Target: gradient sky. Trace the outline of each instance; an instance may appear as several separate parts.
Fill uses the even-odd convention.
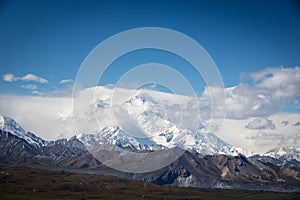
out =
[[[299,65],[300,47],[300,1],[180,1],[174,0],[156,1],[82,1],[76,0],[70,1],[58,0],[44,1],[0,0],[0,75],[11,73],[16,76],[21,77],[29,73],[35,74],[48,80],[49,84],[40,84],[39,88],[43,93],[63,87],[58,83],[64,79],[74,79],[82,61],[93,48],[102,41],[115,34],[129,29],[148,26],[169,28],[183,33],[193,38],[203,46],[216,63],[223,77],[226,88],[240,83],[240,73],[254,71],[268,67],[293,67]],[[203,84],[195,74],[187,65],[183,64],[169,55],[160,54],[151,50],[146,58],[143,53],[133,54],[117,62],[118,67],[112,68],[104,78],[102,84],[114,83],[120,75],[134,65],[153,61],[171,65],[188,77],[192,84],[200,93],[203,88]],[[30,94],[30,91],[20,87],[20,82],[8,83],[0,80],[0,93],[5,94]]]

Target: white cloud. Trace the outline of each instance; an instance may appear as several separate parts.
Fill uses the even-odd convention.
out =
[[[286,137],[282,142],[281,140],[281,146],[284,146],[291,147],[289,146],[298,147],[300,146],[300,134],[297,134],[290,137]]]
[[[300,97],[300,68],[298,65],[297,67],[291,68],[282,68],[284,67],[276,68],[268,68],[255,72],[249,74],[252,79],[254,83],[254,87],[261,90],[265,90],[270,94],[271,94],[273,98],[276,98],[287,101],[294,101],[295,99]]]
[[[22,77],[17,77],[13,74],[7,74],[3,75],[3,81],[9,82],[20,81],[30,81],[42,83],[48,83],[48,80],[45,79],[36,75],[30,73],[28,74],[27,74]]]
[[[4,74],[3,77],[3,81],[10,82],[16,81],[18,79],[13,75],[15,74]]]
[[[26,89],[33,90],[37,90],[37,86],[33,84],[29,84],[25,85],[21,85],[21,87]]]
[[[214,111],[215,109],[218,117],[222,116],[222,112],[226,111],[226,117],[232,119],[245,119],[251,117],[267,117],[279,111],[280,107],[269,95],[256,90],[249,86],[244,84],[242,84],[237,86],[229,88],[222,89],[222,88],[211,87],[207,87],[202,95],[203,99],[204,98],[210,99],[210,93],[215,93],[214,96],[219,97],[223,96],[219,93],[223,93],[225,90],[226,98],[222,99],[213,100],[214,105],[213,106]],[[225,106],[223,105],[225,101]]]
[[[256,117],[251,117],[248,119],[234,119],[226,118],[222,127],[217,127],[218,129],[222,129],[220,137],[227,142],[232,145],[238,147],[242,147],[248,150],[249,152],[264,153],[277,146],[281,147],[300,146],[299,126],[294,126],[293,123],[288,123],[286,126],[282,125],[282,121],[293,121],[296,119],[300,119],[300,114],[292,113],[278,113],[270,116],[269,118],[273,123],[276,127],[276,129],[260,130],[249,129],[245,128],[245,125],[253,121]],[[269,134],[276,135],[264,140],[254,139],[254,136],[261,132],[264,132]],[[284,135],[284,139],[281,140],[280,135]],[[269,136],[263,135],[267,138]],[[253,139],[248,139],[252,137]]]
[[[32,93],[33,94],[41,96],[43,95],[43,93],[39,91],[35,90],[33,90]]]
[[[164,102],[167,115],[174,121],[182,122],[183,127],[191,127],[196,125],[199,121],[204,124],[210,120],[213,115],[220,122],[217,126],[214,123],[208,124],[217,131],[223,128],[222,133],[222,139],[235,146],[242,147],[254,152],[263,153],[279,145],[283,146],[296,145],[300,146],[299,126],[295,126],[300,118],[300,114],[286,113],[281,112],[283,107],[288,103],[299,104],[300,92],[300,86],[299,67],[293,68],[269,68],[256,72],[248,74],[250,79],[248,83],[240,83],[239,85],[229,88],[207,87],[200,97],[200,114],[199,115],[197,104],[184,99],[185,106],[181,107],[180,102],[175,102],[169,103],[159,96],[156,97],[162,99],[157,102]],[[11,116],[27,128],[46,138],[57,138],[59,135],[70,136],[76,132],[73,126],[73,122],[72,118],[77,117],[77,123],[79,130],[85,131],[84,128],[93,128],[99,125],[108,125],[111,121],[108,111],[96,112],[98,122],[92,117],[93,107],[89,107],[92,103],[89,98],[94,97],[91,92],[81,93],[75,97],[78,102],[79,109],[74,112],[72,110],[72,99],[69,94],[72,94],[72,88],[65,88],[64,90],[52,91],[52,97],[47,96],[41,97],[15,97],[11,99],[0,97],[0,114]],[[32,76],[16,77],[12,74],[7,74],[3,76],[3,80],[10,82],[21,80],[26,81],[33,80],[41,82],[41,80]],[[100,89],[99,97],[104,98],[109,95],[104,90]],[[224,112],[226,112],[226,120],[222,128],[222,117]],[[44,95],[38,91],[33,89],[32,94]],[[69,82],[67,78],[59,83],[63,84]],[[210,103],[211,93],[216,98]],[[128,97],[122,94],[118,101],[124,100],[122,96]],[[226,97],[224,100],[222,93],[225,93]],[[32,112],[32,110],[39,110],[39,112]],[[35,123],[38,121],[45,121],[42,123]],[[198,113],[199,117],[193,117]],[[65,120],[59,120],[57,116]],[[56,133],[55,137],[50,134]],[[183,115],[183,119],[179,118]]]
[[[64,79],[60,81],[60,84],[64,84],[69,83],[74,81],[71,79]]]
[[[224,89],[210,86],[206,88],[202,95],[205,98],[210,99],[212,92],[217,99],[212,100],[214,110],[219,114],[226,111],[226,116],[231,119],[246,119],[252,117],[268,117],[281,111],[284,106],[289,105],[299,107],[300,91],[300,67],[288,68],[268,68],[248,74],[248,81],[252,84],[242,83],[233,87]],[[220,98],[225,91],[226,98]],[[225,102],[225,107],[223,106],[222,102]]]
[[[111,89],[104,87],[99,87],[99,89],[90,88],[82,91],[73,99],[69,96],[30,96],[0,96],[0,114],[6,115],[13,118],[28,130],[33,132],[46,139],[56,139],[62,136],[69,137],[75,134],[93,130],[99,130],[105,126],[114,124],[115,120],[110,110],[105,108],[95,112],[95,106],[94,91],[97,99],[104,99],[109,103],[111,99]],[[171,119],[179,124],[182,123],[182,127],[191,127],[197,124],[199,117],[201,123],[208,127],[210,126],[210,130],[218,135],[222,131],[218,130],[223,128],[221,136],[227,142],[237,147],[242,147],[255,152],[263,153],[273,148],[277,145],[290,145],[299,143],[299,136],[295,136],[299,131],[299,126],[294,126],[294,123],[290,123],[285,126],[282,125],[282,121],[296,122],[295,119],[300,119],[300,114],[273,114],[268,118],[276,127],[276,129],[269,129],[267,134],[274,134],[274,136],[264,134],[258,135],[266,139],[254,139],[260,130],[246,129],[245,125],[255,120],[258,117],[243,118],[245,119],[235,118],[226,118],[222,128],[222,119],[210,120],[210,107],[208,103],[205,99],[201,99],[200,106],[200,116],[197,110],[197,105],[191,101],[191,98],[178,95],[179,99],[170,96],[166,100],[166,95],[159,94],[154,97],[158,103],[165,106],[165,114]],[[118,104],[122,104],[133,92],[125,89],[120,89],[120,95],[117,95],[114,100]],[[38,95],[44,95],[35,89],[33,92]],[[281,140],[280,134],[284,135],[284,140]],[[72,107],[72,99],[74,102],[75,108]],[[154,90],[149,92],[155,93]],[[76,118],[76,123],[73,122]],[[76,124],[76,129],[73,125]]]
[[[20,80],[25,81],[33,81],[41,83],[48,83],[48,80],[45,79],[41,77],[39,77],[33,74],[28,74],[20,78]]]
[[[58,97],[60,98],[53,97],[31,96],[1,96],[0,101],[0,114],[14,118],[23,128],[27,130],[37,134],[39,136],[48,140],[58,139],[58,136],[68,137],[74,135],[75,131],[71,117],[68,113],[72,113],[72,99],[68,98]],[[32,92],[40,94],[38,91],[34,91]],[[65,121],[61,120],[62,117],[64,117]]]
[[[264,118],[257,118],[247,124],[245,127],[245,128],[255,130],[259,130],[272,129],[276,129],[276,128],[275,124],[271,120]]]

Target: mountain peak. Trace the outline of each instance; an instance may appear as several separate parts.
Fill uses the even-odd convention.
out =
[[[281,159],[291,160],[294,159],[300,161],[300,150],[298,148],[292,147],[277,147],[265,153],[265,156],[269,156],[274,158]]]
[[[136,105],[145,105],[147,103],[153,104],[157,104],[151,96],[145,92],[140,92],[138,93],[132,97],[127,101],[123,104]]]
[[[28,132],[21,127],[15,120],[9,117],[4,116],[0,115],[0,130],[7,132],[9,132],[14,135],[18,137],[23,139],[29,143],[32,144],[39,146],[41,146],[45,145],[45,140],[44,140],[32,133]]]
[[[0,115],[0,129],[7,132],[10,132],[15,135],[20,136],[27,133],[27,131],[26,131],[12,119],[12,118]]]

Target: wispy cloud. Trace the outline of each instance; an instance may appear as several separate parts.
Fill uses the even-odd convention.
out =
[[[286,137],[282,134],[275,134],[263,132],[258,132],[257,134],[252,136],[246,137],[247,139],[258,140],[282,140]]]
[[[24,76],[19,80],[26,81],[33,81],[41,83],[48,83],[48,80],[45,79],[41,77],[37,76],[33,74],[28,74]]]
[[[39,91],[35,90],[33,90],[32,93],[33,94],[41,96],[43,95],[43,93]]]
[[[37,86],[33,84],[29,84],[25,85],[21,85],[21,88],[23,88],[31,90],[37,90]]]
[[[60,84],[64,84],[73,82],[73,80],[71,79],[64,79],[60,81]]]
[[[10,74],[4,74],[3,77],[3,81],[9,82],[22,81],[26,81],[30,82],[29,81],[41,83],[48,83],[48,80],[45,79],[36,75],[30,73],[25,75],[22,77],[18,77],[13,74],[9,73]]]
[[[293,146],[294,147],[298,147],[300,144],[300,134],[296,134],[291,136],[289,136],[282,134],[277,134],[262,132],[260,132],[255,135],[247,137],[245,138],[247,139],[256,141],[255,142],[258,146],[262,145],[266,145],[271,147],[270,143],[271,145],[272,143],[273,147],[279,146],[284,147],[289,147]]]

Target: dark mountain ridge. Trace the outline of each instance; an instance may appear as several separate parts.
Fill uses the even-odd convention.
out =
[[[248,158],[242,155],[235,156],[219,155],[208,155],[204,156],[198,153],[193,153],[186,151],[179,159],[167,166],[157,171],[145,173],[128,173],[122,172],[109,168],[102,164],[87,151],[83,144],[75,136],[67,140],[61,140],[50,142],[44,146],[39,146],[29,143],[24,139],[5,131],[0,130],[0,164],[5,165],[22,165],[53,169],[58,168],[66,170],[88,173],[111,175],[150,182],[160,185],[169,185],[185,187],[210,188],[242,189],[253,190],[285,191],[292,192],[300,192],[300,169],[297,167],[282,165],[277,165],[255,158]]]

